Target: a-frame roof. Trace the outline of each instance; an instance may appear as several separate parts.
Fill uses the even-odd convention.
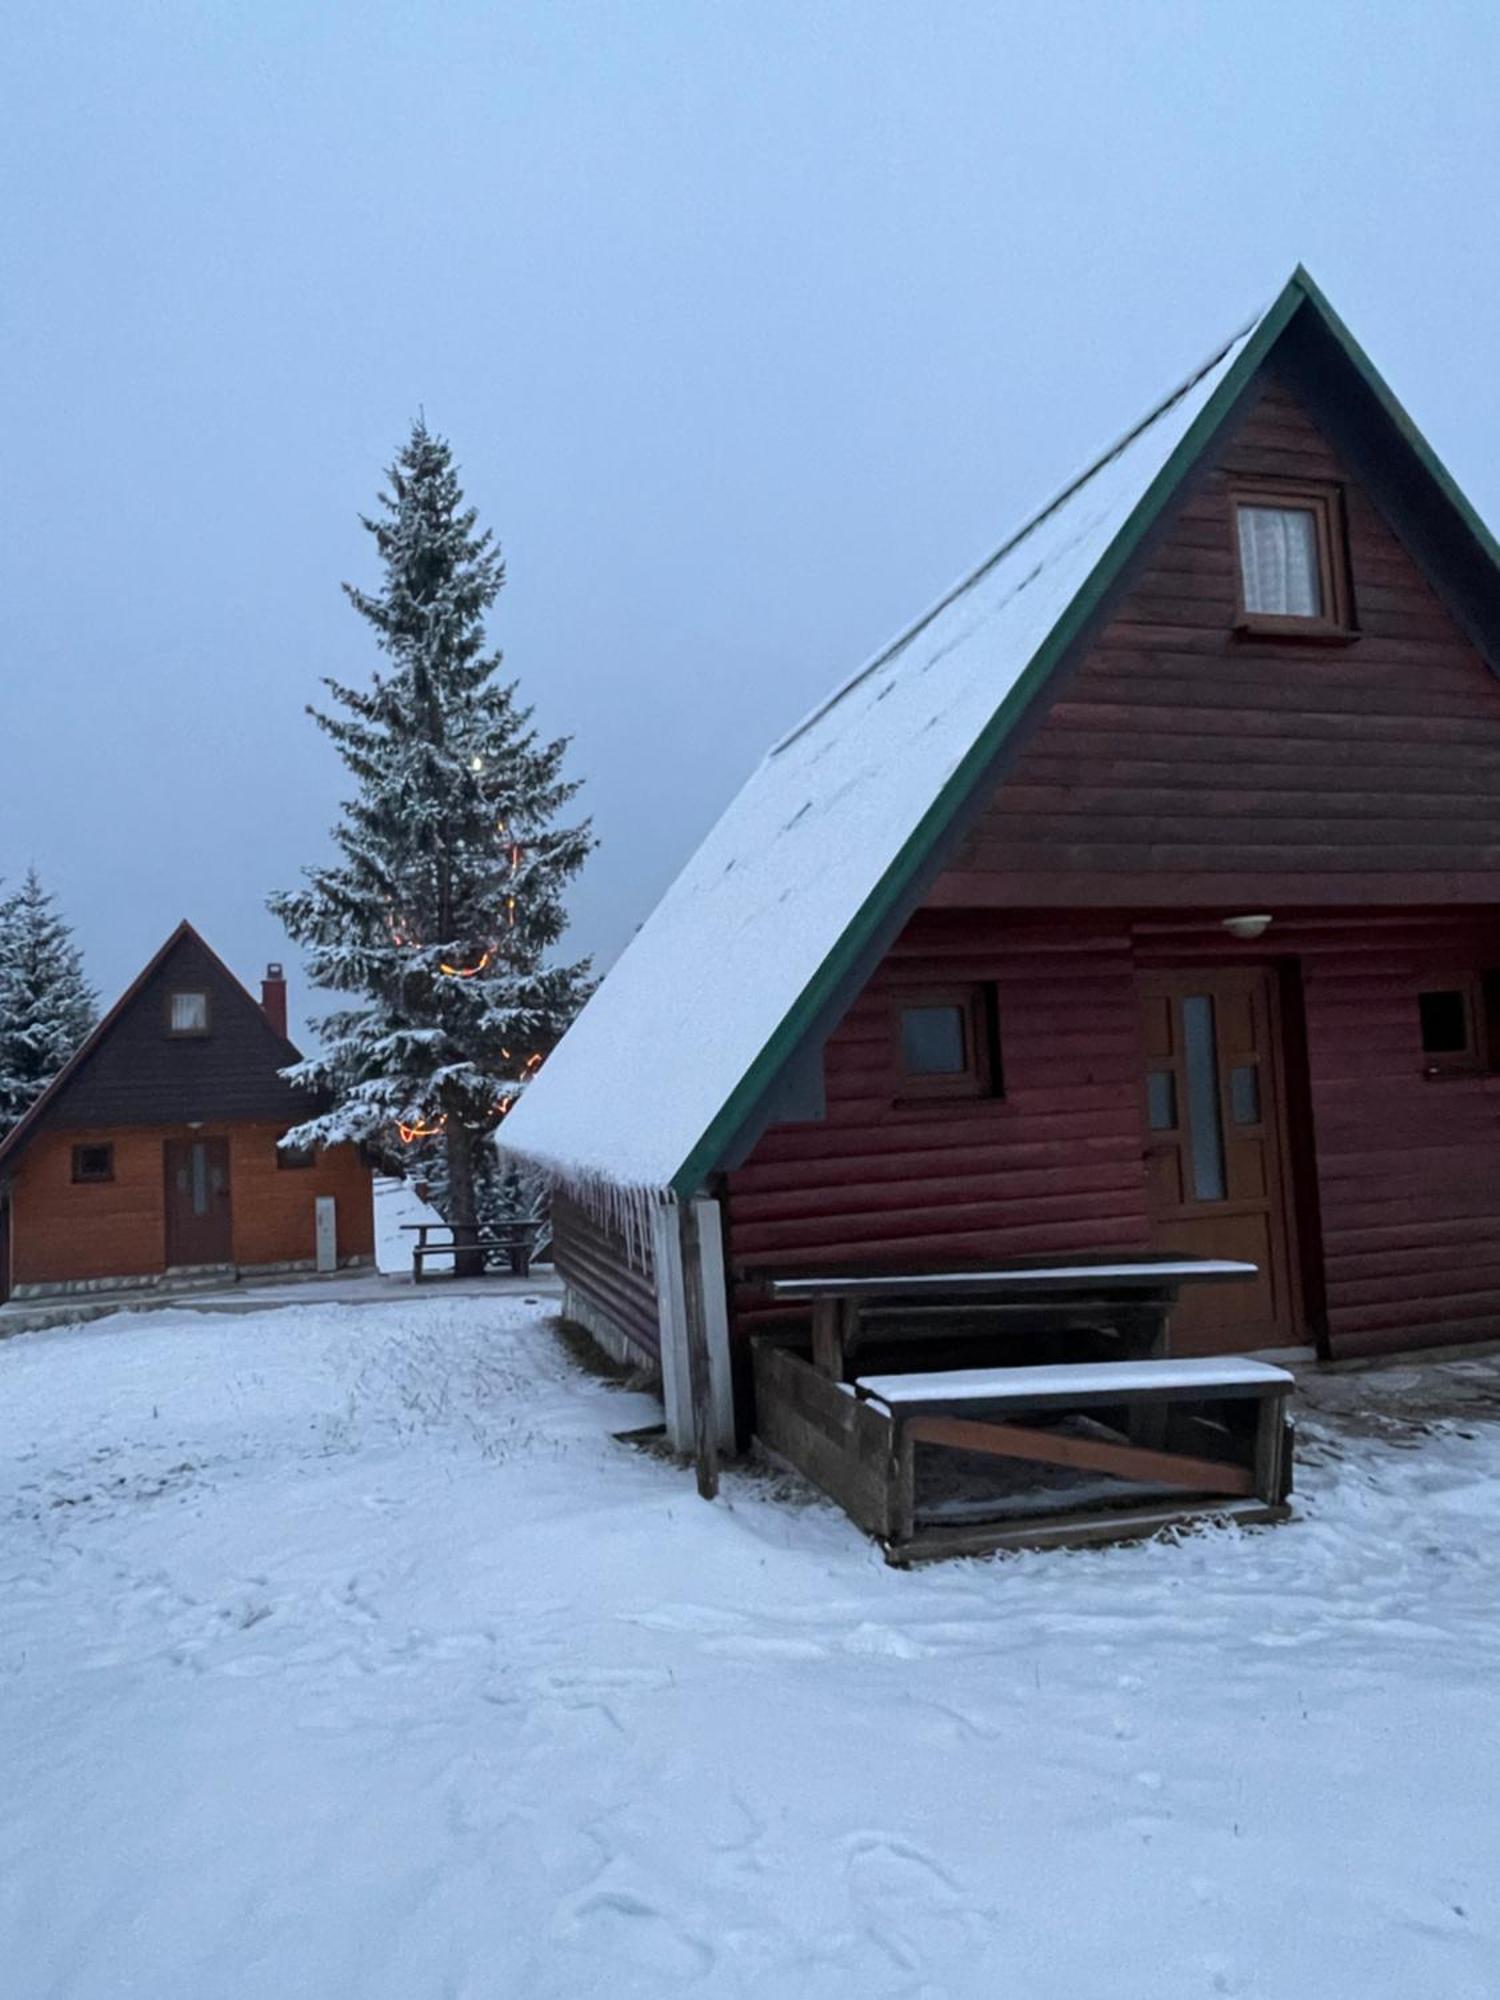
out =
[[[1288,355],[1319,417],[1332,419],[1349,462],[1380,480],[1409,544],[1444,585],[1448,603],[1492,665],[1500,660],[1500,548],[1310,278],[1299,267],[1273,304],[901,636],[858,671],[772,748],[633,940],[504,1124],[503,1146],[577,1186],[692,1193],[745,1142],[799,1049],[830,1026],[917,903],[1016,724],[1117,597],[1129,568],[1272,354]]]
[[[0,1173],[11,1164],[40,1129],[63,1120],[71,1097],[160,974],[184,952],[191,954],[194,971],[207,970],[220,990],[231,991],[244,1005],[265,1037],[264,1066],[268,1077],[300,1058],[296,1047],[272,1028],[255,999],[188,921],[182,921],[115,1001],[57,1075],[0,1142]],[[288,1104],[296,1104],[291,1089],[278,1081],[267,1093],[268,1098],[285,1098]],[[217,1058],[217,1048],[205,1045],[203,1055],[211,1062]],[[171,1113],[163,1111],[162,1122],[171,1122]]]

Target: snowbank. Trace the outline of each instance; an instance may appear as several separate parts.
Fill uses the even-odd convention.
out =
[[[439,1298],[212,1318],[179,1309],[0,1342],[0,1988],[9,2000],[217,2000],[706,1995],[768,1999],[1184,2000],[1217,1994],[1361,2000],[1494,1995],[1500,1956],[1500,1436],[1493,1410],[1417,1449],[1325,1425],[1305,1453],[1303,1519],[1271,1532],[893,1573],[834,1510],[735,1471],[711,1508],[676,1469],[611,1441],[654,1406],[578,1374],[523,1303]]]

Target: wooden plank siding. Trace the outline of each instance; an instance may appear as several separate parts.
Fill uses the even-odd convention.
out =
[[[1151,554],[1125,602],[1056,695],[931,895],[934,905],[1064,907],[1366,905],[1390,901],[1479,903],[1500,900],[1500,686],[1380,513],[1290,391],[1271,382],[1253,404]],[[1229,490],[1236,477],[1258,476],[1339,482],[1344,488],[1357,639],[1343,645],[1248,637],[1235,633],[1236,577]]]
[[[825,1048],[826,1117],[820,1123],[772,1127],[728,1181],[726,1206],[732,1264],[813,1269],[866,1259],[1014,1257],[1140,1249],[1147,1233],[1140,1125],[1141,1084],[1130,937],[1123,924],[1077,926],[979,911],[915,919]],[[912,983],[993,980],[997,988],[1006,1097],[901,1104],[894,1010]]]
[[[1500,1076],[1426,1076],[1416,996],[1459,970],[1500,963],[1500,912],[1310,912],[1281,914],[1264,941],[1237,945],[1211,916],[976,912],[919,913],[827,1044],[825,1120],[770,1128],[726,1185],[725,1202],[732,1265],[787,1270],[920,1259],[1010,1258],[1148,1250],[1143,1087],[1135,986],[1139,972],[1198,964],[1290,964],[1306,1014],[1306,1091],[1313,1132],[1301,1162],[1303,1210],[1319,1216],[1328,1349],[1337,1357],[1500,1336]],[[993,980],[998,991],[1006,1096],[922,1107],[898,1102],[894,1008],[913,980]],[[740,1286],[736,1330],[785,1319]]]
[[[197,1120],[280,1120],[281,1131],[311,1115],[318,1105],[283,1080],[278,1071],[298,1059],[296,1049],[270,1025],[263,1010],[192,932],[182,935],[137,991],[128,996],[108,1033],[85,1059],[40,1122],[43,1127],[75,1129]],[[201,990],[209,996],[209,1030],[202,1036],[170,1036],[165,1029],[169,993],[184,989]]]
[[[918,912],[825,1045],[825,1119],[767,1130],[724,1188],[732,1264],[791,1270],[843,1264],[1146,1251],[1150,1246],[1137,979],[1190,966],[1272,965],[1295,1005],[1292,1160],[1306,1288],[1305,1325],[1337,1357],[1500,1336],[1500,1076],[1427,1076],[1416,999],[1424,988],[1500,967],[1500,684],[1289,387],[1268,379],[1163,529],[1107,625],[1059,678]],[[1342,484],[1357,639],[1343,643],[1238,636],[1231,485],[1252,476]],[[992,980],[999,998],[1005,1098],[902,1105],[892,1009],[902,986]],[[1221,928],[1224,915],[1265,910],[1276,919],[1263,941],[1239,944]],[[739,1331],[772,1316],[743,1286],[736,1297]]]
[[[554,1266],[570,1290],[622,1337],[653,1368],[660,1365],[660,1333],[654,1271],[649,1246],[630,1252],[622,1232],[608,1227],[579,1204],[558,1192],[553,1195],[551,1214]]]

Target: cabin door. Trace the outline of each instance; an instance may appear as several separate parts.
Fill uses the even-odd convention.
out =
[[[1246,1283],[1186,1287],[1172,1321],[1172,1348],[1181,1354],[1232,1351],[1298,1343],[1302,1338],[1295,1258],[1280,1021],[1275,984],[1269,970],[1236,969],[1149,976],[1140,982],[1146,1091],[1148,1201],[1154,1249],[1255,1263],[1259,1275]]]
[[[166,1262],[169,1267],[230,1263],[232,1255],[228,1141],[222,1138],[167,1140],[164,1145],[166,1212]]]

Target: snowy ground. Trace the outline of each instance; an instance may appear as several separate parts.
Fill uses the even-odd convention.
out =
[[[1500,1991],[1500,1431],[1494,1363],[1433,1377],[1465,1392],[1464,1415],[1418,1443],[1390,1421],[1315,1421],[1298,1524],[1119,1550],[892,1572],[836,1513],[740,1472],[710,1508],[676,1469],[612,1440],[654,1407],[581,1374],[522,1302],[433,1298],[371,1307],[309,1305],[231,1319],[170,1310],[0,1343],[0,1991],[6,2000],[479,2000],[479,1996],[665,1995],[1170,2000],[1178,1996],[1492,1996]],[[1325,1400],[1364,1410],[1377,1390],[1348,1377]]]

